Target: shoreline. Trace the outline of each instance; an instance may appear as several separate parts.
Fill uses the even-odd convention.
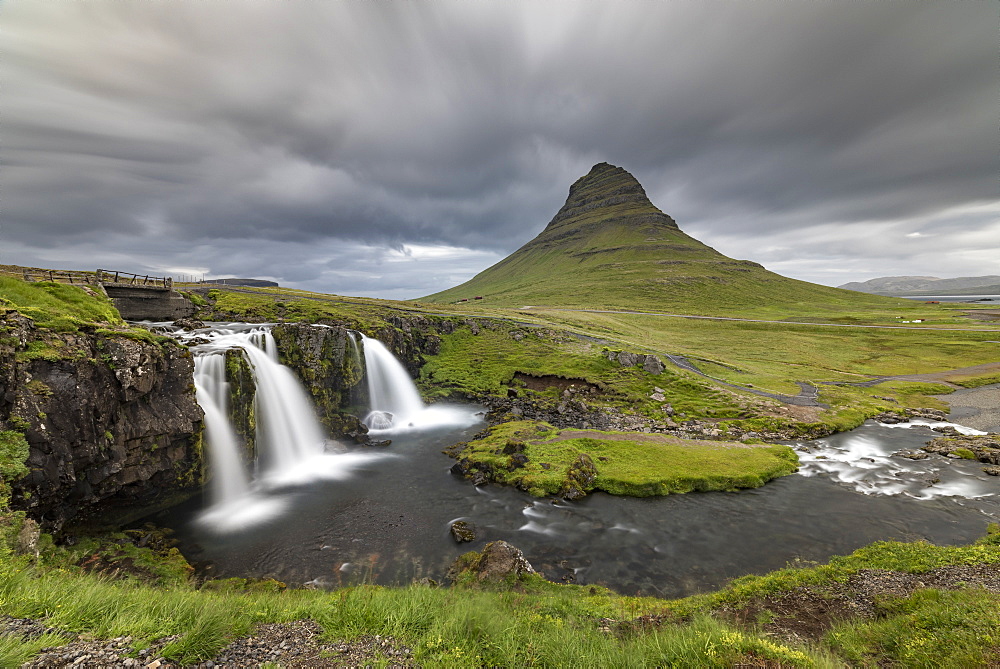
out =
[[[946,395],[933,396],[949,405],[949,420],[962,425],[992,433],[1000,433],[1000,384],[993,384],[976,388],[963,388]]]

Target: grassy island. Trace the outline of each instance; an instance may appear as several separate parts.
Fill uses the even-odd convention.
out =
[[[798,460],[792,448],[781,445],[686,439],[655,433],[615,432],[556,428],[542,421],[515,421],[495,426],[485,437],[450,450],[469,475],[479,471],[489,480],[518,487],[538,496],[565,494],[576,497],[596,489],[616,495],[648,496],[699,491],[729,491],[741,488],[756,488],[773,479],[796,471]]]

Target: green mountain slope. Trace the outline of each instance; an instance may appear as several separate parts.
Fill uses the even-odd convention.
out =
[[[526,305],[676,311],[695,314],[752,313],[778,305],[844,308],[891,307],[899,302],[886,298],[812,284],[776,275],[754,262],[732,259],[680,231],[674,220],[652,205],[638,181],[623,168],[601,163],[572,185],[565,204],[539,235],[511,255],[461,285],[420,299],[432,302],[452,302],[482,296],[485,304],[514,308]]]

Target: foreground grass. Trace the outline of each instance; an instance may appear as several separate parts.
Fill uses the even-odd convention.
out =
[[[73,332],[85,325],[106,324],[124,326],[120,315],[108,298],[78,286],[47,282],[28,283],[16,278],[0,276],[0,309],[12,309],[32,318],[38,327],[65,332]]]
[[[949,565],[1000,565],[1000,535],[994,534],[970,546],[941,547],[923,543],[880,542],[816,567],[783,569],[767,575],[742,577],[721,591],[677,600],[623,597],[599,587],[554,585],[531,575],[521,582],[482,589],[463,587],[441,588],[417,585],[395,588],[362,586],[333,591],[251,591],[237,587],[196,590],[186,585],[155,587],[127,581],[111,581],[70,569],[42,569],[6,552],[0,561],[0,611],[7,615],[37,619],[62,631],[63,638],[83,634],[101,638],[132,636],[136,651],[167,635],[181,635],[161,652],[173,662],[193,663],[212,658],[232,639],[250,633],[256,624],[312,619],[322,625],[325,640],[352,640],[364,635],[390,636],[413,649],[413,661],[429,666],[643,667],[664,666],[730,667],[745,661],[792,667],[873,666],[984,666],[998,643],[1000,596],[971,586],[948,591],[922,589],[905,597],[882,597],[877,618],[850,618],[835,625],[812,647],[795,646],[764,635],[752,626],[737,628],[723,622],[716,612],[804,587],[818,590],[837,587],[864,570],[888,570],[918,574]],[[55,637],[27,642],[0,637],[0,666],[17,666],[43,647],[63,641]]]
[[[132,636],[137,651],[163,635],[182,635],[161,652],[174,662],[192,663],[212,658],[233,638],[249,633],[256,624],[311,619],[323,626],[326,640],[350,640],[363,635],[391,636],[414,648],[414,660],[425,665],[466,667],[489,666],[689,666],[728,667],[749,657],[767,658],[797,666],[825,666],[822,655],[802,651],[737,631],[703,614],[683,624],[669,624],[658,630],[618,636],[600,631],[600,618],[631,619],[643,613],[665,613],[665,602],[624,598],[603,591],[547,585],[535,579],[524,589],[497,592],[412,586],[403,588],[359,587],[330,592],[236,593],[199,591],[182,588],[153,588],[64,572],[42,573],[13,563],[0,570],[0,593],[4,614],[39,619],[70,634],[89,634],[101,638]],[[0,647],[0,665],[11,666],[39,649],[38,640],[25,646],[7,638]]]
[[[523,489],[536,496],[558,495],[574,486],[583,493],[599,490],[618,495],[645,496],[758,487],[774,478],[796,471],[798,459],[791,447],[776,445],[750,445],[726,442],[682,439],[656,434],[560,430],[544,422],[516,421],[495,426],[486,437],[470,442],[455,455],[472,469],[487,472],[491,480]]]

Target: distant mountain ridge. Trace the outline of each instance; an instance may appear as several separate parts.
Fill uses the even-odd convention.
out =
[[[872,294],[893,295],[915,295],[924,294],[959,295],[996,294],[1000,293],[1000,274],[975,277],[960,277],[943,279],[931,276],[900,276],[880,277],[861,282],[852,282],[839,286],[839,288]]]
[[[731,259],[681,231],[676,222],[653,205],[635,177],[622,168],[601,162],[571,185],[565,203],[537,236],[509,256],[460,285],[420,299],[433,302],[453,302],[482,297],[483,303],[511,307],[528,306],[668,310],[697,314],[737,313],[784,303],[836,305],[885,303],[884,299],[791,279],[772,273],[753,261]]]

